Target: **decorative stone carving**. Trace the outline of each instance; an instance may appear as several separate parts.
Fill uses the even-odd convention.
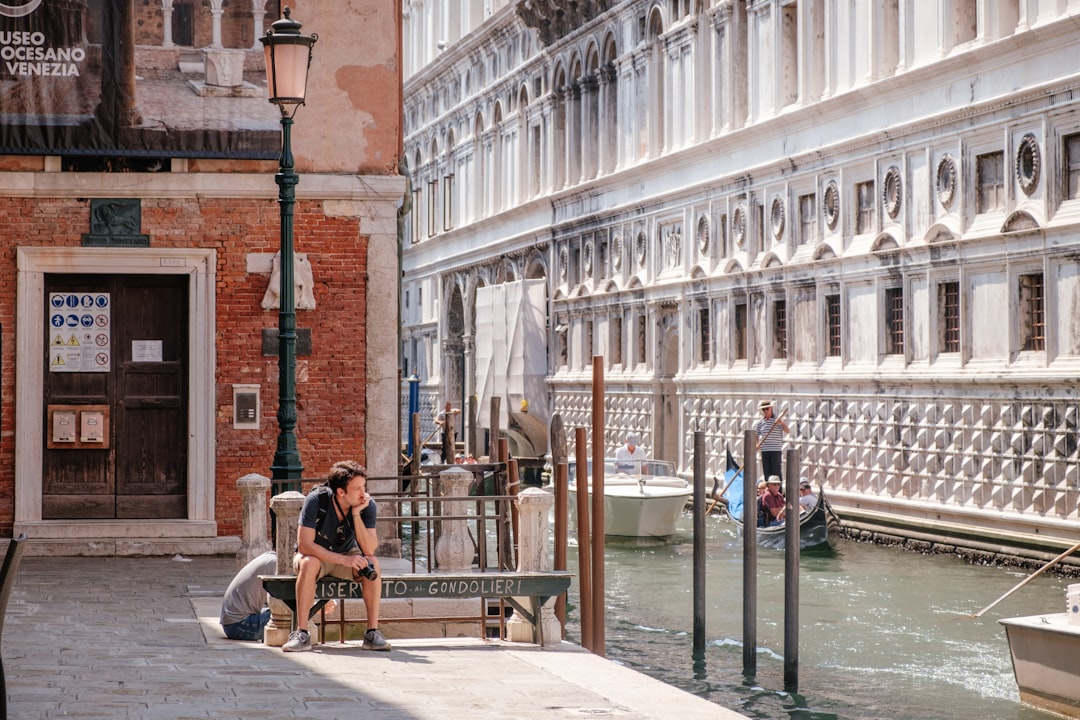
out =
[[[585,242],[583,249],[583,260],[584,272],[587,274],[591,274],[593,270],[593,257],[594,251],[592,242]]]
[[[314,284],[312,267],[305,254],[294,254],[294,294],[296,310],[307,310],[314,309],[316,305],[313,289]],[[280,308],[280,251],[273,257],[271,276],[261,306],[265,310]]]
[[[564,282],[568,279],[568,268],[569,258],[567,249],[565,246],[559,249],[558,264],[558,271],[560,280]]]
[[[612,239],[611,244],[611,248],[612,264],[615,270],[621,270],[623,249],[621,236],[616,234]]]
[[[644,231],[639,231],[636,237],[635,244],[635,252],[639,267],[644,267],[645,262],[647,255],[647,239]]]
[[[896,219],[900,211],[903,195],[901,174],[899,170],[896,166],[892,166],[887,170],[882,184],[883,206],[888,216],[893,219]]]
[[[735,247],[740,249],[744,249],[746,234],[746,210],[744,205],[740,204],[735,209],[732,216],[732,236]]]
[[[1017,151],[1016,162],[1016,169],[1017,179],[1023,192],[1029,197],[1037,187],[1040,177],[1041,154],[1038,142],[1033,134],[1029,133],[1022,138]]]
[[[955,196],[955,190],[957,178],[957,170],[955,161],[951,155],[945,153],[940,160],[937,167],[936,180],[936,189],[938,200],[944,208],[949,209],[951,206]]]
[[[710,241],[709,232],[709,222],[707,216],[703,216],[699,218],[697,226],[697,244],[700,253],[704,255],[708,253]]]
[[[839,219],[840,211],[839,204],[840,206],[839,190],[836,181],[830,181],[826,187],[823,196],[823,211],[824,217],[827,227],[831,230],[835,229]]]
[[[785,227],[785,210],[783,201],[780,196],[775,196],[772,202],[770,210],[770,218],[773,237],[776,240],[780,240],[783,235]]]
[[[665,269],[677,269],[681,263],[681,227],[675,226],[670,228],[663,234],[662,241],[664,264]]]

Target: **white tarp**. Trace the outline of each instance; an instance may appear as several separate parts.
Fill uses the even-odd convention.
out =
[[[528,400],[528,413],[548,422],[546,377],[547,369],[546,300],[546,284],[544,280],[524,280],[478,288],[476,298],[475,386],[478,399],[478,422],[481,427],[490,427],[490,402],[493,395],[502,398],[500,427],[507,428],[507,411],[518,411],[522,399]]]

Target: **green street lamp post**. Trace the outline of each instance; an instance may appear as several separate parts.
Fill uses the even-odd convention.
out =
[[[279,429],[276,450],[271,470],[276,492],[285,489],[298,489],[303,470],[296,442],[296,334],[293,223],[296,184],[300,181],[294,167],[290,135],[293,118],[299,106],[305,103],[306,85],[313,47],[318,38],[315,34],[308,36],[300,34],[301,23],[291,19],[289,7],[284,7],[282,18],[272,23],[271,28],[260,40],[264,46],[269,101],[279,107],[281,113],[282,143],[278,173],[274,176],[279,189],[280,225],[280,268],[278,360],[279,366],[279,404],[277,414]],[[288,481],[294,481],[295,487],[282,487]]]

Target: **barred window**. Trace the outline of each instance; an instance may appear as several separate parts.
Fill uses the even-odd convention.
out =
[[[885,308],[886,354],[904,354],[904,323],[903,288],[888,288],[885,292]]]
[[[1019,281],[1020,319],[1021,325],[1022,349],[1029,351],[1041,351],[1045,349],[1045,319],[1044,296],[1044,278],[1042,273],[1020,275]]]
[[[839,357],[841,354],[841,341],[842,337],[841,328],[841,307],[839,295],[830,295],[825,298],[826,306],[828,341],[828,356],[833,357]]]
[[[776,358],[787,358],[787,352],[786,346],[787,338],[786,300],[777,300],[774,304],[773,308],[774,320],[774,339],[773,356]]]
[[[857,204],[856,233],[860,234],[874,231],[876,198],[873,181],[856,184]]]
[[[711,341],[710,318],[710,312],[708,308],[701,308],[698,312],[698,346],[699,356],[698,358],[701,363],[709,363],[711,359]]]
[[[1001,210],[1004,206],[1004,152],[996,152],[976,156],[976,213],[983,213]]]
[[[594,354],[594,324],[592,320],[587,320],[584,325],[583,350],[584,348],[583,367],[590,367]]]
[[[1065,190],[1065,198],[1070,199],[1080,199],[1080,134],[1074,134],[1064,138],[1065,152],[1065,168],[1064,177],[1066,185]]]
[[[955,281],[943,282],[938,285],[938,320],[940,352],[947,353],[955,353],[960,351],[960,301],[959,282]]]
[[[735,359],[740,360],[747,358],[747,304],[744,302],[735,304],[734,309],[734,343]]]

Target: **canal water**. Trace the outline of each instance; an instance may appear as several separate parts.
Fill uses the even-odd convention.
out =
[[[798,692],[784,692],[783,552],[758,550],[758,666],[752,675],[743,674],[742,619],[742,539],[724,518],[707,517],[706,649],[702,657],[693,658],[693,558],[692,517],[686,516],[674,537],[658,540],[606,538],[606,657],[752,718],[770,720],[1046,720],[1048,716],[1019,704],[1005,633],[998,618],[1064,611],[1066,579],[1045,573],[976,620],[969,618],[1026,577],[1029,571],[978,566],[952,556],[923,555],[893,547],[843,541],[833,556],[805,555],[801,558]],[[576,582],[569,598],[567,639],[581,642]],[[570,547],[570,569],[576,573],[576,548]]]

